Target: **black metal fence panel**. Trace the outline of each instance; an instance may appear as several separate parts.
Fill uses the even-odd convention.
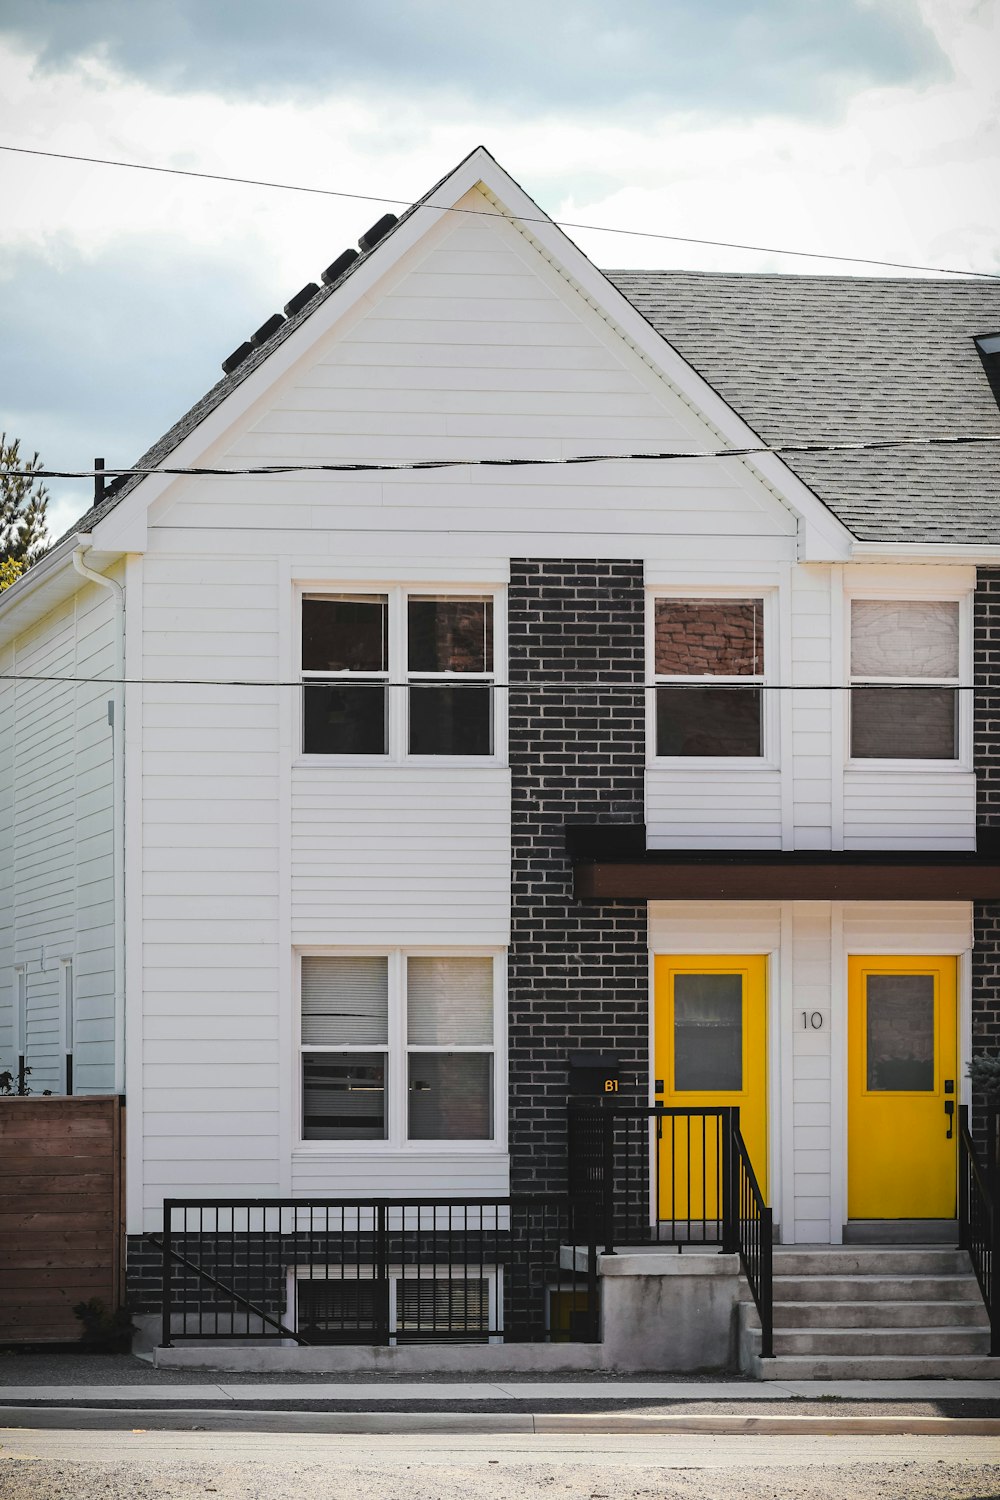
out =
[[[386,1200],[187,1199],[165,1201],[162,1240],[162,1342],[165,1347],[181,1339],[276,1340],[307,1344],[389,1344],[453,1342],[599,1341],[596,1233],[591,1207],[565,1197],[522,1195],[494,1199]]]

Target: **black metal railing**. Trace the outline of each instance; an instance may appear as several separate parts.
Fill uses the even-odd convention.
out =
[[[733,1202],[728,1216],[732,1223],[741,1265],[757,1308],[762,1330],[761,1357],[773,1357],[773,1239],[772,1210],[766,1204],[739,1128],[738,1110],[734,1110],[731,1138],[731,1189]]]
[[[190,1199],[165,1201],[163,1236],[149,1235],[162,1255],[162,1343],[165,1348],[182,1339],[275,1340],[307,1344],[390,1344],[452,1342],[599,1341],[596,1223],[590,1205],[554,1195],[517,1195],[491,1199]]]
[[[1000,1176],[994,1167],[992,1171],[980,1160],[969,1126],[969,1112],[966,1105],[959,1108],[958,1152],[959,1156],[958,1193],[959,1244],[969,1255],[990,1321],[990,1355],[1000,1356]]]
[[[589,1204],[599,1226],[600,1242],[607,1254],[619,1246],[653,1243],[685,1248],[717,1245],[722,1253],[738,1254],[762,1323],[762,1355],[770,1357],[772,1350],[772,1219],[739,1127],[738,1107],[678,1107],[657,1105],[641,1108],[604,1104],[571,1106],[569,1121],[569,1183],[574,1201]]]
[[[614,1105],[571,1106],[569,1125],[570,1192],[577,1201],[589,1200],[598,1208],[601,1239],[608,1252],[620,1244],[718,1245],[735,1252],[736,1246],[724,1209],[729,1173],[729,1154],[734,1112],[731,1108],[630,1107]]]

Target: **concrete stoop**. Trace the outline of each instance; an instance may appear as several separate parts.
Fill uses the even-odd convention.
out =
[[[936,1246],[900,1247],[873,1246],[774,1250],[774,1358],[761,1359],[759,1318],[752,1302],[740,1307],[740,1364],[742,1371],[763,1380],[1000,1379],[1000,1358],[989,1357],[990,1332],[986,1311],[966,1253]]]

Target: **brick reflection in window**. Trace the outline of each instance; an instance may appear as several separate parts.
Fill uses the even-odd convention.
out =
[[[655,601],[655,670],[658,675],[702,676],[706,675],[759,676],[763,674],[763,600],[662,598]]]

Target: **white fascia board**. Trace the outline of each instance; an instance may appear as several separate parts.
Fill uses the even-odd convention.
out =
[[[258,400],[346,315],[366,300],[384,277],[470,190],[484,188],[498,215],[508,218],[525,237],[692,408],[733,447],[757,447],[761,439],[656,330],[506,172],[484,148],[477,148],[434,192],[434,201],[419,206],[354,273],[175,448],[168,459],[171,468],[195,467]],[[765,455],[758,459],[730,460],[745,463],[799,520],[799,556],[804,561],[841,561],[850,556],[852,534],[776,456]],[[151,475],[93,528],[95,548],[114,552],[146,550],[146,517],[150,506],[167,491],[177,476]]]
[[[5,644],[31,627],[84,585],[72,565],[73,551],[88,539],[82,533],[69,535],[0,595],[0,646]]]
[[[864,563],[888,562],[922,564],[963,564],[995,567],[1000,566],[1000,544],[942,543],[938,542],[916,543],[855,541],[852,550],[852,560]]]

